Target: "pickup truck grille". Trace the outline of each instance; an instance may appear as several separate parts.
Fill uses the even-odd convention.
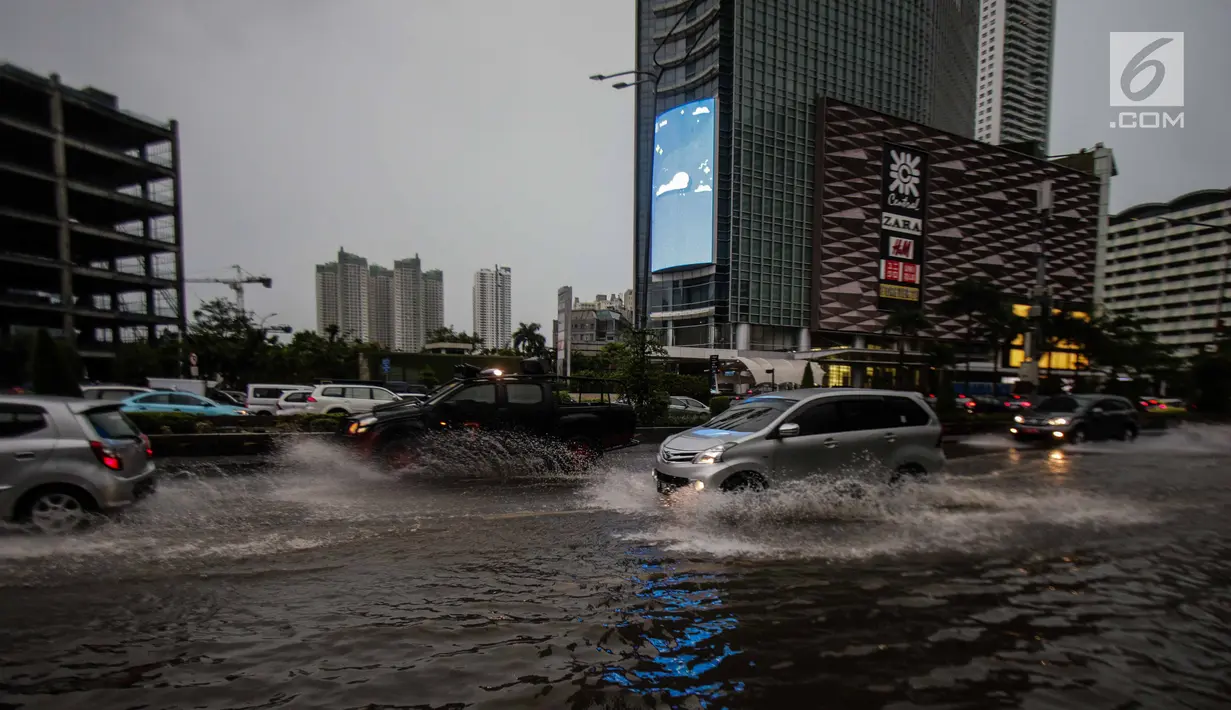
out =
[[[661,459],[665,462],[672,463],[687,463],[692,461],[698,452],[692,452],[680,451],[664,448],[660,452]]]

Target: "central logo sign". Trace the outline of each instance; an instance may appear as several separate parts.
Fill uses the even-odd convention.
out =
[[[882,179],[880,260],[878,286],[878,309],[883,310],[918,309],[922,307],[923,257],[926,220],[927,180],[927,154],[914,148],[885,143],[882,159]]]

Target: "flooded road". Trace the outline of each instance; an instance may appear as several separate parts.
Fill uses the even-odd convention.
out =
[[[474,478],[474,463],[443,474],[392,477],[358,465],[323,445],[297,446],[269,472],[229,477],[207,475],[169,481],[147,506],[72,539],[0,534],[0,708],[76,708],[829,707],[1226,708],[1231,692],[1231,431],[1192,427],[1130,444],[1091,444],[1062,451],[1017,450],[995,436],[970,440],[982,453],[951,462],[950,471],[928,483],[890,489],[865,470],[780,486],[765,495],[732,497],[682,492],[665,503],[653,489],[650,447],[613,456],[592,473]]]

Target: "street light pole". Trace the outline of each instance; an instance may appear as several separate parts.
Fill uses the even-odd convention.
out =
[[[1038,184],[1038,196],[1037,209],[1040,214],[1040,226],[1036,237],[1037,253],[1035,285],[1033,289],[1030,316],[1033,322],[1026,349],[1028,364],[1022,368],[1021,378],[1033,385],[1036,391],[1040,384],[1040,367],[1043,348],[1045,319],[1050,313],[1050,304],[1046,280],[1046,264],[1045,233],[1049,224],[1053,203],[1052,180],[1045,180]]]
[[[631,75],[639,78],[631,82],[615,82],[611,87],[618,90],[652,83],[652,118],[656,118],[658,102],[658,87],[666,68],[660,62],[658,58],[659,53],[668,41],[674,39],[673,35],[684,20],[698,5],[701,0],[692,0],[681,10],[677,20],[657,44],[651,57],[655,71],[637,70],[630,70],[609,75],[597,74],[588,77],[594,81],[605,81],[612,78]],[[637,328],[644,329],[648,323],[648,307],[637,309],[636,304],[637,297],[634,293],[634,310],[635,324]],[[698,38],[675,64],[685,63],[695,48],[701,44]],[[640,150],[639,141],[642,121],[638,120],[635,129],[635,149]],[[652,239],[653,221],[651,216],[646,232],[648,245]],[[635,194],[635,200],[642,196]],[[636,176],[633,184],[637,186]],[[639,217],[634,213],[634,220]]]

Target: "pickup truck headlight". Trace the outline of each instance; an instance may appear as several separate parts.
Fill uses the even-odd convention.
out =
[[[692,462],[695,464],[714,464],[722,461],[722,457],[726,450],[735,445],[732,443],[728,443],[715,446],[705,450],[696,455]]]
[[[1063,417],[1055,417],[1047,419],[1047,424],[1051,426],[1064,426],[1070,423],[1070,419]]]
[[[373,425],[378,421],[376,417],[367,417],[351,425],[351,433],[356,434],[360,434],[364,433]]]

